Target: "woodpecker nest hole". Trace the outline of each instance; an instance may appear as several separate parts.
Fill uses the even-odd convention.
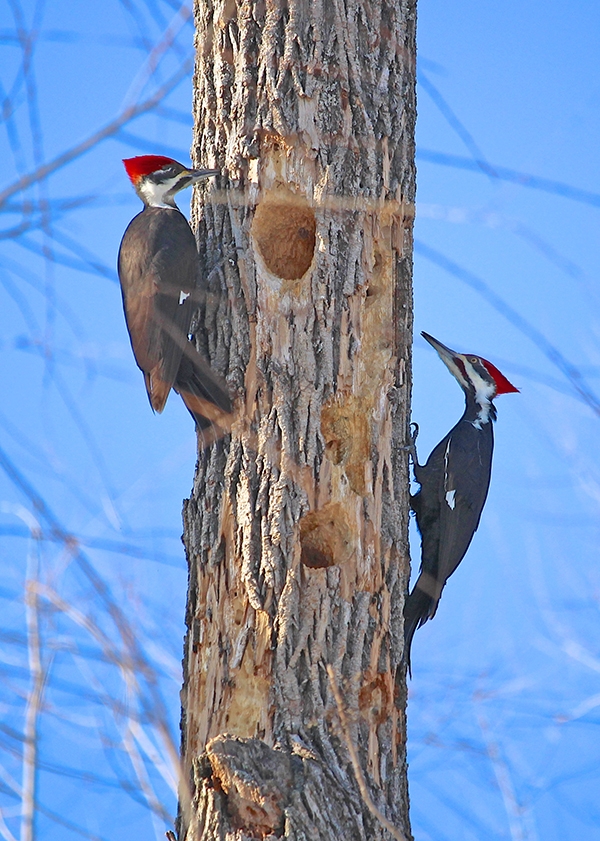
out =
[[[352,491],[363,497],[367,492],[367,485],[365,477],[365,467],[370,455],[370,432],[368,416],[369,407],[362,399],[348,395],[336,397],[323,407],[321,417],[321,429],[325,442],[325,454],[332,463],[343,467],[345,473]]]
[[[266,195],[257,207],[252,224],[252,233],[253,239],[266,267],[271,273],[284,280],[293,280],[301,278],[308,270],[311,264],[315,248],[316,219],[313,210],[305,199],[287,190],[279,190],[274,193]]]
[[[351,530],[346,518],[343,506],[339,503],[331,503],[326,505],[320,510],[306,514],[300,521],[301,560],[308,568],[324,568],[347,561],[352,553],[353,540]]]

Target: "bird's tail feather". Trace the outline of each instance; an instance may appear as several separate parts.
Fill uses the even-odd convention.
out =
[[[185,347],[174,383],[176,390],[188,391],[198,398],[209,402],[223,412],[232,413],[232,403],[228,388],[224,379],[214,371],[208,362],[196,349],[194,345],[190,340]]]
[[[206,446],[207,434],[210,441],[215,440],[231,428],[232,401],[225,380],[213,370],[207,361],[196,349],[190,341],[182,357],[173,387],[179,393],[203,435]],[[217,434],[215,427],[219,430]],[[208,431],[212,429],[212,434]]]
[[[406,599],[404,607],[404,638],[405,642],[404,655],[408,668],[410,676],[412,677],[411,661],[410,656],[412,641],[415,631],[433,615],[437,606],[437,601],[430,595],[419,587],[417,582],[413,590]]]

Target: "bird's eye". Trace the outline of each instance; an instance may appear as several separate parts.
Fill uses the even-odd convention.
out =
[[[475,364],[479,362],[479,359],[476,357],[470,357],[469,361],[470,361],[471,364]]]

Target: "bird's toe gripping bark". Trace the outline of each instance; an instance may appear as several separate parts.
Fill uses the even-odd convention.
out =
[[[416,449],[416,442],[419,432],[419,426],[415,423],[411,423],[408,437],[410,442],[402,448],[408,452],[412,459],[414,465],[418,467],[418,459]]]

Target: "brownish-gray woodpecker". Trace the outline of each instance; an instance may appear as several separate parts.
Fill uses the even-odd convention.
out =
[[[192,318],[198,303],[198,292],[201,279],[200,263],[195,238],[187,221],[175,204],[175,195],[182,189],[219,172],[215,170],[196,170],[188,168],[168,157],[150,155],[127,159],[122,162],[145,208],[129,223],[121,242],[118,260],[118,270],[128,331],[137,364],[144,374],[146,388],[152,409],[160,413],[164,408],[171,388],[179,393],[200,429],[216,424],[223,425],[224,416],[231,412],[231,400],[225,381],[214,372],[189,337]]]
[[[413,636],[417,628],[435,615],[443,588],[464,557],[479,523],[490,482],[493,448],[493,423],[496,419],[496,411],[492,401],[497,395],[518,391],[495,366],[479,356],[457,353],[423,331],[422,336],[433,346],[465,393],[466,405],[462,418],[434,449],[423,467],[418,463],[415,444],[418,431],[416,426],[410,449],[413,461],[415,481],[422,487],[410,500],[421,537],[421,564],[419,578],[405,603],[404,615],[405,656],[410,670],[410,651]]]

